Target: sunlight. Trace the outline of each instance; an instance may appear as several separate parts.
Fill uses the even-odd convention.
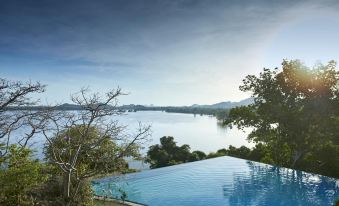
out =
[[[338,57],[339,53],[337,49],[339,45],[337,38],[339,35],[339,14],[332,12],[315,15],[313,12],[308,12],[302,16],[291,21],[280,28],[276,32],[269,41],[269,45],[265,51],[264,60],[268,66],[272,68],[275,67],[280,66],[281,59],[286,59],[290,60],[295,59],[299,59],[307,65],[309,66],[321,62],[326,63]]]

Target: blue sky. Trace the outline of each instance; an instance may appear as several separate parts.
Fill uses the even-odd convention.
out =
[[[238,90],[242,79],[249,74],[257,74],[265,67],[279,67],[283,59],[300,59],[310,66],[318,62],[325,63],[330,60],[339,60],[339,1],[331,0],[316,1],[230,0],[194,0],[137,0],[101,0],[95,1],[89,0],[75,1],[27,0],[23,1],[9,0],[0,0],[0,76],[7,79],[40,81],[48,85],[47,92],[39,96],[43,103],[69,102],[69,95],[88,85],[94,91],[104,91],[119,86],[130,95],[120,97],[121,104],[190,105],[195,103],[208,104],[229,100],[237,101],[250,96]]]

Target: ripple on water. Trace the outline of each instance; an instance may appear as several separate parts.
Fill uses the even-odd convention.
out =
[[[337,185],[337,179],[307,173],[290,169],[275,167],[264,164],[231,157],[221,157],[212,159],[200,161],[140,172],[117,177],[111,177],[99,180],[99,184],[94,185],[95,192],[99,195],[103,195],[102,189],[108,189],[112,191],[108,196],[118,197],[118,187],[122,188],[128,195],[127,199],[133,201],[151,205],[163,205],[161,206],[174,205],[193,206],[206,205],[216,206],[223,205],[298,205],[302,206],[317,205],[332,205],[335,199],[339,199],[339,193]],[[112,182],[116,182],[115,186],[112,186]]]

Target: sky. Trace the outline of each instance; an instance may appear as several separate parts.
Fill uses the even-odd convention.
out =
[[[211,104],[223,101],[238,101],[251,96],[238,90],[239,86],[246,75],[259,73],[264,67],[271,68],[280,67],[283,59],[299,59],[310,67],[318,62],[326,63],[330,60],[339,60],[339,1],[335,0],[310,1],[242,0],[101,0],[90,0],[0,0],[0,77],[11,80],[30,81],[39,81],[47,86],[47,91],[36,97],[41,99],[41,104],[49,104],[70,102],[70,94],[77,92],[83,87],[88,87],[95,92],[104,92],[119,86],[129,95],[120,97],[120,104],[171,105]]]

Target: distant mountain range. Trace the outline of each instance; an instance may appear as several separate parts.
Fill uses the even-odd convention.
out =
[[[239,106],[245,106],[250,104],[254,102],[254,100],[251,96],[251,98],[249,98],[242,100],[238,102],[232,102],[230,101],[222,102],[210,105],[201,105],[195,104],[190,107],[203,108],[222,109],[228,109],[233,108]]]
[[[194,104],[190,106],[155,106],[135,105],[136,104],[125,105],[119,106],[118,109],[126,111],[127,110],[131,110],[135,111],[142,110],[163,110],[177,108],[184,108],[193,110],[202,109],[228,109],[233,108],[239,106],[244,106],[253,103],[253,98],[249,98],[236,102],[232,102],[230,101],[222,102],[210,105],[204,105]],[[65,103],[54,107],[55,110],[82,110],[83,108],[82,106],[78,105]],[[43,106],[34,106],[30,107],[12,107],[8,109],[13,110],[26,110],[31,109],[36,110],[40,110],[48,108],[52,108],[53,107]],[[115,108],[114,107],[107,105],[106,107],[111,108],[109,107]]]

